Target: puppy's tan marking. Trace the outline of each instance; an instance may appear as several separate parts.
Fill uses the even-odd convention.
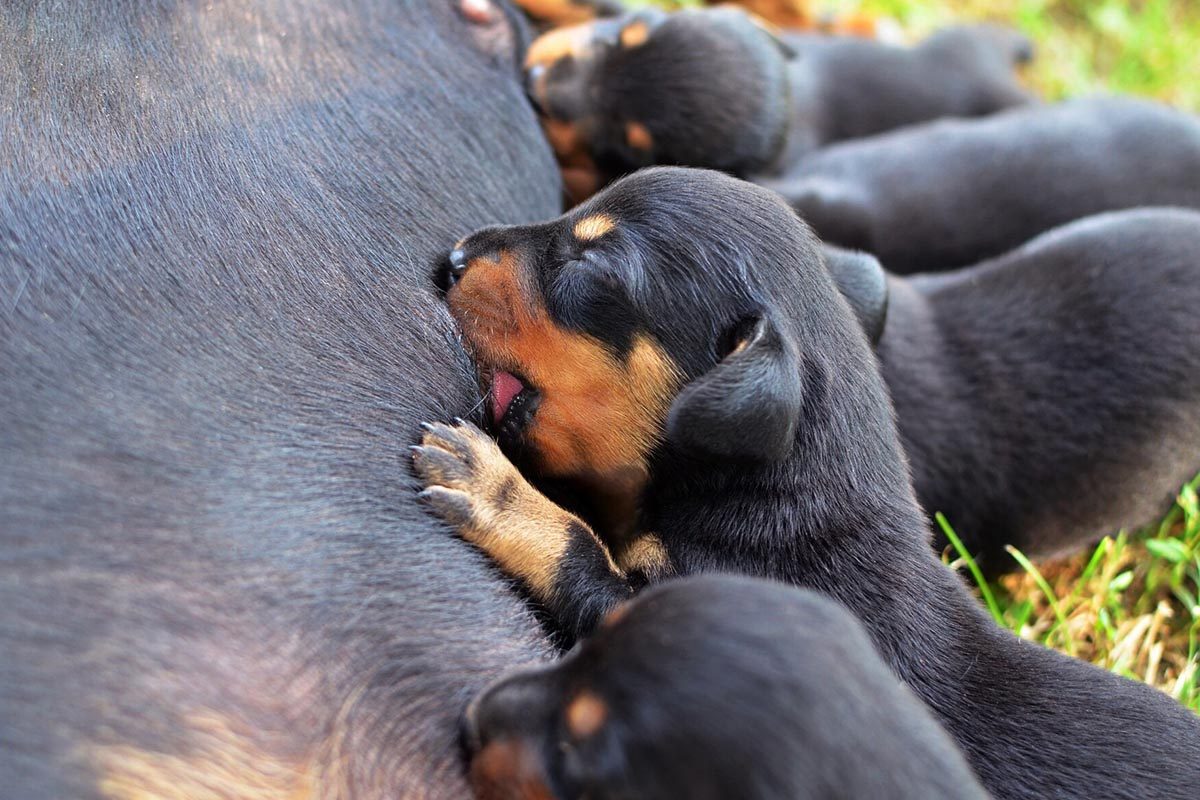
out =
[[[523,742],[509,739],[505,739],[490,743],[472,759],[469,771],[469,778],[476,797],[482,800],[554,800],[554,796],[547,785],[545,775],[539,758],[530,746]]]
[[[574,236],[581,241],[590,242],[598,239],[610,232],[616,225],[615,221],[609,216],[605,214],[597,214],[580,219],[573,227]]]
[[[628,121],[625,126],[625,135],[627,144],[632,148],[641,151],[649,151],[653,146],[653,137],[649,130],[643,125],[635,121]]]
[[[568,705],[565,711],[565,715],[568,731],[574,739],[582,739],[590,737],[599,731],[607,720],[608,710],[604,701],[594,693],[585,689],[578,694]]]
[[[551,476],[580,478],[602,486],[620,480],[627,490],[631,475],[646,476],[646,459],[662,435],[666,414],[680,384],[679,369],[656,342],[639,335],[623,359],[593,337],[559,327],[546,312],[539,295],[528,288],[522,265],[512,252],[503,252],[494,259],[476,259],[447,295],[448,304],[479,362],[523,374],[542,396],[526,434],[526,439],[534,448],[541,468]]]
[[[564,190],[568,208],[585,200],[598,192],[601,187],[601,180],[599,174],[594,168],[574,167],[563,167],[561,171]]]
[[[531,44],[526,54],[525,63],[526,69],[539,65],[547,67],[566,57],[581,58],[587,54],[594,37],[594,25],[589,23],[554,29],[539,37]]]
[[[590,153],[580,124],[550,117],[543,116],[541,120],[547,139],[550,143],[561,169],[565,191],[572,203],[578,203],[596,193],[601,187],[600,173]],[[540,92],[540,88],[534,91]]]
[[[526,481],[493,441],[471,425],[453,426],[431,426],[423,439],[423,446],[440,452],[418,451],[413,463],[433,493],[429,501],[457,526],[461,536],[482,549],[507,573],[523,582],[537,600],[546,601],[551,598],[559,569],[570,543],[580,536],[591,537],[604,553],[608,552],[584,522],[555,504]],[[608,567],[615,573],[618,569],[610,557]]]
[[[658,579],[671,571],[668,553],[660,538],[652,533],[644,533],[631,542],[615,551],[617,564],[625,572],[640,572],[649,577]]]
[[[602,629],[610,629],[618,624],[628,613],[631,603],[628,601],[624,601],[612,608],[603,618],[599,627]]]
[[[621,46],[626,49],[630,49],[642,46],[649,40],[649,25],[643,20],[638,20],[623,28],[619,36]]]
[[[587,165],[591,163],[581,132],[578,126],[573,123],[557,119],[550,118],[543,120],[543,127],[549,142],[561,164],[568,165]]]

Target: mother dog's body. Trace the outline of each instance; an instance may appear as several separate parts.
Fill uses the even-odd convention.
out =
[[[58,9],[18,2],[0,9],[0,584],[0,767],[6,797],[461,796],[454,721],[465,698],[502,668],[545,652],[537,627],[486,566],[415,505],[404,449],[421,420],[470,411],[476,385],[445,313],[424,288],[429,266],[459,232],[491,222],[545,217],[557,211],[557,173],[520,90],[514,29],[503,13],[473,25],[449,2],[259,2],[252,7],[129,1]]]

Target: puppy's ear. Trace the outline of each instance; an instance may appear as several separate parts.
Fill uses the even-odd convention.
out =
[[[889,296],[886,273],[876,257],[867,253],[847,250],[829,245],[823,245],[823,253],[827,267],[839,290],[848,302],[872,345],[878,342],[885,328]]]
[[[776,26],[765,19],[753,13],[747,13],[753,24],[761,30],[769,37],[785,59],[792,60],[798,57],[798,51],[783,39],[781,30]]]
[[[793,342],[768,315],[761,315],[740,322],[729,337],[729,352],[716,366],[684,388],[672,404],[667,421],[667,435],[670,442],[687,450],[710,456],[767,461],[781,461],[790,452],[798,425],[802,401],[802,382],[800,358]]]

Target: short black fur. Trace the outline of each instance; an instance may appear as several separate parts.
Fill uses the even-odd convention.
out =
[[[1056,226],[1101,212],[1151,205],[1200,208],[1200,119],[1149,100],[1099,97],[1013,110],[981,120],[945,120],[826,148],[798,162],[783,176],[755,180],[781,193],[826,242],[876,254],[887,269],[898,275],[963,267],[1003,253]]]
[[[466,792],[455,745],[458,715],[468,696],[504,670],[549,651],[534,621],[491,568],[416,502],[405,452],[421,420],[478,407],[477,380],[424,276],[465,228],[546,217],[559,208],[558,172],[523,93],[517,31],[506,12],[472,25],[451,0],[270,0],[227,4],[106,0],[47,4],[17,0],[0,9],[0,470],[0,790],[12,800],[100,796],[249,796],[460,797]]]
[[[672,581],[646,591],[570,655],[550,667],[514,673],[491,686],[472,703],[466,722],[467,739],[473,752],[499,741],[520,740],[537,753],[541,769],[557,797],[717,800],[734,797],[749,800],[830,800],[885,797],[897,800],[982,800],[986,795],[960,753],[923,704],[896,680],[875,652],[861,624],[843,608],[813,592],[742,577],[710,575]],[[564,709],[582,692],[602,704],[605,718],[597,731],[580,738],[563,723]]]
[[[886,276],[887,309],[860,317],[878,336],[876,353],[896,411],[897,423],[919,501],[928,513],[943,512],[959,536],[991,572],[1016,566],[1003,549],[1011,544],[1029,556],[1048,557],[1121,529],[1134,530],[1159,518],[1200,467],[1200,329],[1200,212],[1177,209],[1136,209],[1095,216],[1052,231],[1003,256],[959,272],[909,278]],[[869,255],[825,250],[840,287],[866,307],[878,301],[877,280],[885,273]]]

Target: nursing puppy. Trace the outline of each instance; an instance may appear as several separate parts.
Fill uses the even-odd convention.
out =
[[[746,800],[833,800],[881,797],[914,800],[967,800],[986,796],[956,747],[926,709],[886,668],[857,620],[843,608],[815,593],[748,578],[710,575],[669,582],[618,608],[593,637],[555,665],[516,672],[488,688],[470,705],[465,722],[466,738],[473,755],[472,778],[480,797],[632,798],[655,800],[742,798]]]
[[[831,142],[865,136],[938,117],[984,115],[1031,99],[1015,82],[1012,67],[1033,55],[1029,41],[1012,31],[990,25],[949,28],[910,49],[852,37],[775,36],[742,11],[727,8],[666,13],[651,10],[553,32],[537,40],[527,53],[529,92],[543,113],[546,130],[580,199],[618,175],[652,164],[674,164],[715,168],[741,175],[781,172],[813,149]]]
[[[1008,251],[1050,228],[1093,214],[1145,205],[1200,207],[1200,120],[1150,101],[1111,97],[1083,99],[1050,106],[1016,109],[984,120],[947,120],[825,149],[806,158],[782,178],[757,181],[781,193],[825,241],[875,253],[891,271],[902,274],[962,267]]]
[[[776,195],[714,172],[660,168],[635,174],[568,215],[540,225],[485,229],[467,238],[450,257],[448,305],[492,387],[493,412],[503,445],[542,475],[574,479],[597,495],[625,499],[636,513],[626,536],[610,532],[610,549],[580,520],[535,491],[488,437],[470,426],[432,426],[414,460],[429,503],[522,583],[569,633],[586,636],[604,613],[642,584],[669,575],[721,570],[772,577],[829,594],[862,620],[885,663],[931,708],[965,753],[987,790],[1002,798],[1142,798],[1191,798],[1200,780],[1200,720],[1160,692],[1018,639],[998,628],[929,547],[929,530],[910,486],[887,394],[866,338],[832,281],[815,238]]]
[[[943,512],[970,549],[992,570],[1010,563],[1003,549],[1009,543],[1031,555],[1046,556],[1092,541],[1101,534],[1140,527],[1161,516],[1184,483],[1200,471],[1200,254],[1200,214],[1186,209],[1139,209],[1099,215],[1055,230],[999,258],[957,272],[909,278],[887,276],[872,256],[828,249],[826,260],[872,336],[893,404],[918,499],[928,513]]]

